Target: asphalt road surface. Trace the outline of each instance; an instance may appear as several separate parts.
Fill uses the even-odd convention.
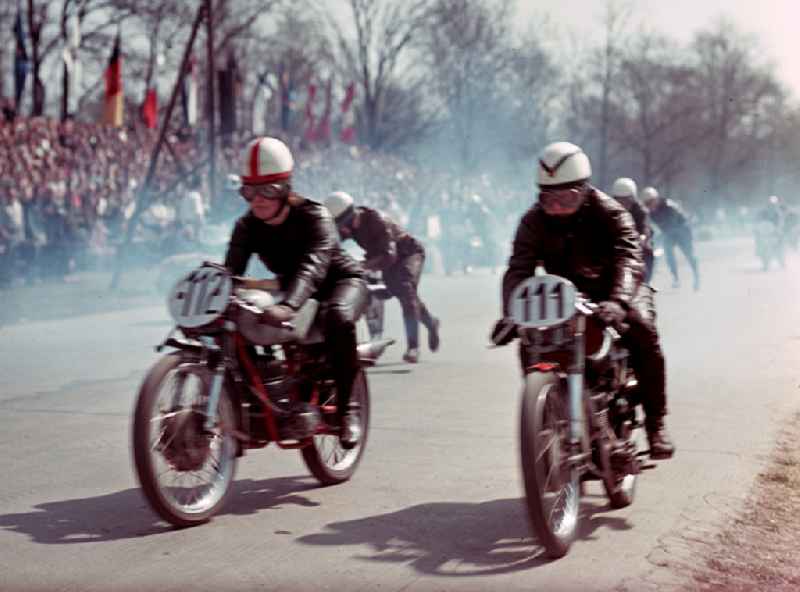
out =
[[[671,431],[678,448],[676,457],[641,475],[632,507],[611,512],[598,485],[592,482],[583,503],[580,536],[565,559],[544,561],[523,509],[517,439],[520,383],[514,347],[487,350],[485,337],[499,309],[499,274],[423,278],[422,293],[432,311],[443,319],[442,350],[412,367],[401,363],[402,341],[388,350],[381,365],[369,372],[373,403],[370,444],[353,480],[337,487],[318,488],[296,452],[271,448],[249,452],[240,463],[234,491],[222,513],[201,527],[177,531],[157,519],[141,495],[132,469],[129,427],[135,392],[148,366],[157,359],[151,348],[171,328],[163,306],[58,321],[16,324],[0,328],[0,589],[5,591],[280,590],[400,590],[417,592],[439,590],[642,590],[678,587],[702,558],[703,543],[734,516],[773,445],[777,427],[797,408],[800,321],[798,271],[800,256],[790,255],[788,269],[762,273],[748,240],[728,240],[698,245],[704,277],[701,292],[691,292],[688,269],[683,268],[686,288],[672,289],[663,264],[657,275],[659,324],[667,357]],[[389,333],[401,338],[398,303],[389,302]]]

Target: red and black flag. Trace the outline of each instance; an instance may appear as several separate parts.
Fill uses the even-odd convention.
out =
[[[120,49],[121,41],[121,33],[118,31],[111,56],[104,75],[105,79],[105,89],[104,106],[102,123],[116,127],[121,127],[123,123],[123,93],[121,71],[121,53]]]

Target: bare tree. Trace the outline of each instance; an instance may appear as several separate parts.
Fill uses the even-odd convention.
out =
[[[700,140],[702,132],[698,122],[702,107],[700,100],[702,83],[695,70],[689,67],[684,51],[662,36],[642,31],[619,60],[619,86],[615,99],[619,106],[615,111],[620,118],[611,122],[608,139],[622,150],[628,148],[634,166],[632,170],[616,172],[636,177],[646,183],[669,188],[683,169],[689,153],[687,148]]]
[[[429,70],[430,84],[441,107],[445,130],[453,140],[451,144],[462,177],[475,168],[475,161],[483,151],[483,145],[477,142],[486,115],[497,115],[492,108],[498,90],[496,80],[512,60],[513,49],[509,41],[511,34],[510,30],[511,2],[506,0],[490,5],[486,0],[436,0],[421,44],[421,54],[426,60]]]
[[[603,19],[604,31],[604,40],[601,46],[595,49],[586,62],[586,68],[575,72],[568,91],[569,107],[566,122],[570,137],[576,138],[587,149],[595,154],[593,179],[601,186],[605,186],[609,176],[609,162],[618,156],[610,151],[613,147],[609,140],[612,122],[619,119],[618,107],[615,103],[615,92],[619,85],[619,65],[622,51],[628,36],[627,31],[632,13],[632,5],[630,0],[607,0]]]
[[[340,50],[344,58],[345,66],[351,76],[358,81],[362,92],[361,108],[363,139],[370,147],[379,148],[387,143],[392,130],[386,124],[386,96],[389,88],[401,85],[409,79],[409,71],[414,65],[402,62],[413,39],[428,17],[431,0],[409,0],[401,2],[386,0],[349,0],[355,31],[355,39],[349,38],[338,24],[334,26]],[[399,71],[405,66],[404,72]]]
[[[765,114],[783,102],[783,91],[769,64],[762,61],[759,45],[755,39],[740,32],[729,22],[721,21],[711,30],[698,33],[693,42],[694,64],[703,82],[701,87],[703,108],[702,119],[704,141],[700,153],[707,168],[708,188],[713,197],[722,197],[733,190],[727,186],[739,175],[743,168],[751,168],[766,151],[763,122],[766,118]]]
[[[253,69],[252,100],[256,97],[259,75],[272,92],[273,104],[277,111],[274,126],[286,134],[297,130],[292,116],[299,92],[307,87],[312,80],[319,80],[324,74],[329,75],[335,69],[333,52],[330,41],[326,35],[324,21],[303,5],[293,5],[277,13],[275,23],[269,35],[269,50],[265,52],[263,43],[255,40],[246,47],[247,60],[258,65]]]
[[[551,60],[533,34],[518,39],[513,26],[513,4],[509,1],[491,2],[487,0],[437,0],[431,11],[431,17],[417,46],[428,73],[429,100],[436,106],[439,123],[435,131],[438,153],[452,159],[464,186],[479,171],[494,170],[509,173],[515,168],[506,166],[529,158],[532,152],[539,149],[555,113],[549,102],[557,96],[558,78],[551,64]]]

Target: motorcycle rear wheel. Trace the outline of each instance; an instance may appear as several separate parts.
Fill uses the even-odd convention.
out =
[[[206,522],[222,508],[230,492],[236,468],[237,443],[230,430],[223,430],[221,426],[235,426],[235,416],[231,401],[224,391],[219,401],[217,425],[208,434],[203,428],[211,375],[206,367],[185,355],[170,354],[165,356],[152,367],[140,388],[135,408],[132,429],[132,444],[136,473],[146,499],[161,518],[178,527],[188,527]]]
[[[352,449],[346,449],[341,446],[338,435],[334,434],[315,435],[311,444],[301,449],[301,453],[306,465],[314,477],[323,485],[335,485],[351,479],[363,455],[366,445],[369,428],[370,406],[370,396],[366,376],[363,370],[359,370],[354,382],[351,394],[351,404],[357,407],[361,422],[362,432],[360,441]],[[336,402],[330,401],[330,405]]]
[[[580,502],[579,473],[577,466],[570,466],[568,459],[570,453],[569,416],[567,395],[558,376],[552,372],[535,372],[527,376],[521,403],[520,438],[521,461],[528,514],[535,534],[550,558],[559,558],[565,555],[576,535]]]

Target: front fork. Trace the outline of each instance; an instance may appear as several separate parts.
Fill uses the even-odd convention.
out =
[[[575,325],[573,337],[573,347],[571,363],[567,371],[567,379],[570,415],[570,431],[571,459],[581,459],[580,465],[585,465],[584,456],[590,455],[584,406],[585,334],[586,318],[580,315],[575,318]]]
[[[211,337],[203,336],[200,338],[211,358],[210,366],[212,371],[212,375],[205,417],[204,428],[207,432],[211,432],[217,423],[217,411],[222,389],[225,373],[225,357],[221,349]]]

